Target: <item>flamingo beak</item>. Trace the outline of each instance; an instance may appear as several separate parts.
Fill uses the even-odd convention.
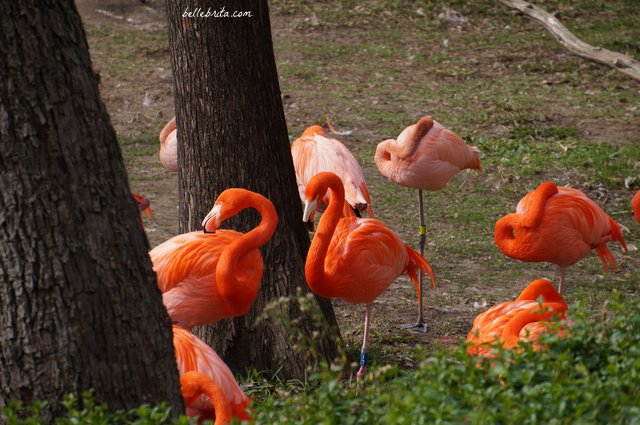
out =
[[[311,233],[314,229],[314,223],[313,216],[317,206],[317,199],[310,201],[305,201],[305,207],[303,215],[303,222],[307,223],[307,228]]]
[[[204,233],[215,233],[219,227],[221,222],[220,218],[220,214],[222,206],[222,203],[217,203],[204,219],[202,223]]]

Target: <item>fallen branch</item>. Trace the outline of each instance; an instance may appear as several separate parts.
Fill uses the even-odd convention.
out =
[[[560,43],[573,53],[584,58],[607,65],[637,80],[640,80],[640,63],[627,55],[585,43],[570,32],[555,16],[532,4],[522,0],[499,0],[504,4],[519,11],[543,24]]]

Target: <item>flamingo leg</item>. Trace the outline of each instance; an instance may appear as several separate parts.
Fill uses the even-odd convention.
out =
[[[560,282],[558,288],[558,292],[561,294],[563,294],[563,284],[565,276],[566,267],[562,267],[561,265],[560,270]]]
[[[357,373],[357,380],[362,380],[365,375],[368,362],[368,345],[369,329],[372,306],[372,302],[366,305],[363,344],[360,355],[360,368]]]
[[[420,296],[418,300],[418,318],[415,324],[402,325],[403,328],[425,333],[427,332],[427,326],[424,320],[422,295],[423,289],[424,274],[421,269],[418,272],[420,292]],[[426,241],[426,229],[424,213],[423,195],[422,190],[418,190],[419,217],[420,223],[419,231],[420,237],[419,242],[420,254],[424,257],[424,253]]]

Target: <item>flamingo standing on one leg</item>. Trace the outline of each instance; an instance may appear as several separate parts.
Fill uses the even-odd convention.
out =
[[[162,130],[159,136],[160,144],[160,150],[159,157],[162,165],[168,170],[174,172],[178,172],[177,145],[177,138],[176,119],[175,117],[169,121]]]
[[[173,340],[176,360],[181,378],[183,395],[189,416],[198,416],[204,419],[215,419],[217,424],[227,423],[231,421],[231,417],[235,416],[240,420],[251,420],[247,410],[250,401],[239,386],[229,368],[211,347],[190,332],[174,324],[173,329]],[[186,377],[194,373],[205,375],[207,379]],[[206,381],[212,382],[216,389],[214,391]],[[191,384],[186,387],[185,383]],[[185,389],[189,389],[186,394]]]
[[[343,209],[343,216],[361,216],[361,212],[366,210],[370,218],[373,216],[369,194],[363,173],[356,159],[346,146],[339,141],[328,137],[320,125],[314,125],[307,128],[299,138],[292,143],[291,149],[300,197],[304,203],[304,190],[311,178],[320,172],[326,171],[336,173],[341,179],[344,186],[346,202]],[[322,197],[318,205],[318,211],[322,213],[328,204],[328,195]]]
[[[548,320],[555,315],[564,320],[567,307],[566,301],[547,279],[537,279],[530,283],[515,301],[510,301],[499,304],[478,315],[474,321],[472,329],[468,335],[467,340],[470,344],[467,349],[468,354],[486,357],[492,357],[492,349],[491,345],[501,341],[506,349],[517,345],[519,341],[527,341],[538,342],[539,336],[548,331]],[[542,303],[537,300],[542,296]],[[540,347],[534,344],[535,349]]]
[[[495,242],[505,255],[522,261],[535,262],[548,262],[556,264],[560,267],[560,276],[559,291],[562,293],[566,268],[582,259],[595,249],[606,271],[610,270],[606,261],[617,271],[615,260],[605,244],[610,241],[618,241],[626,253],[627,249],[618,224],[582,192],[574,188],[558,187],[554,182],[543,182],[536,190],[525,195],[518,204],[516,213],[506,215],[496,222],[494,233]]]
[[[402,131],[396,140],[388,139],[378,144],[374,158],[380,173],[393,182],[408,187],[418,189],[418,199],[420,218],[419,239],[420,253],[424,255],[426,232],[422,190],[435,191],[442,189],[455,174],[464,169],[481,169],[479,151],[476,147],[467,145],[462,139],[429,116],[424,116],[417,123],[406,128]],[[415,325],[409,326],[413,329],[426,332],[426,325],[424,321],[422,298],[418,302],[418,319]],[[423,275],[419,279],[422,288]]]
[[[182,234],[167,240],[149,252],[154,270],[157,274],[158,284],[163,294],[163,302],[173,322],[187,329],[214,322],[223,318],[243,315],[247,313],[257,294],[263,271],[263,262],[258,248],[270,239],[278,223],[277,213],[272,203],[262,195],[243,189],[228,189],[221,194],[202,223],[204,230]],[[258,226],[245,234],[230,230],[217,230],[222,221],[249,207],[253,207],[261,214],[262,220]]]
[[[357,374],[359,380],[365,375],[367,362],[369,326],[373,301],[384,292],[399,275],[409,274],[420,297],[420,290],[415,268],[428,273],[435,287],[435,278],[431,268],[423,257],[406,245],[389,229],[380,220],[369,218],[341,217],[342,206],[344,202],[344,187],[339,177],[333,173],[321,172],[308,182],[305,192],[305,207],[303,221],[308,221],[315,208],[330,189],[331,195],[327,209],[321,218],[306,259],[305,272],[307,282],[311,290],[320,296],[328,298],[340,298],[347,302],[355,304],[366,303],[363,344],[361,352],[360,368]]]
[[[636,221],[640,223],[640,190],[639,190],[632,199],[631,204],[634,214]]]

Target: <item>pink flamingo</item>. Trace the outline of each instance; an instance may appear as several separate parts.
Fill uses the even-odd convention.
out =
[[[363,379],[367,366],[369,326],[373,301],[384,292],[399,275],[409,274],[420,297],[420,289],[415,269],[428,272],[435,287],[435,279],[431,267],[423,257],[406,245],[389,229],[379,220],[370,218],[340,217],[344,200],[344,187],[339,177],[335,173],[321,172],[308,182],[305,192],[305,206],[303,221],[308,221],[315,208],[330,189],[331,195],[327,209],[321,218],[306,259],[305,272],[307,282],[311,290],[318,295],[327,298],[340,298],[347,302],[355,304],[366,303],[363,344],[361,352],[360,368],[357,374],[358,379]]]
[[[632,199],[631,203],[634,214],[636,221],[640,223],[640,190],[639,190]]]
[[[182,390],[188,416],[198,416],[202,419],[216,420],[215,424],[225,424],[231,422],[232,415],[241,420],[251,421],[247,410],[250,400],[242,391],[229,368],[213,349],[190,332],[174,324],[173,329],[173,341],[178,369],[181,376]]]
[[[169,121],[162,130],[159,136],[160,144],[160,150],[159,157],[162,165],[168,170],[174,172],[178,172],[177,143],[177,138],[176,119],[175,117]]]
[[[455,174],[464,169],[481,169],[479,151],[476,147],[466,145],[462,139],[429,116],[424,116],[417,123],[406,128],[402,131],[396,140],[388,139],[378,144],[374,158],[380,173],[396,184],[412,188],[418,189],[418,200],[420,216],[419,239],[420,253],[424,255],[426,232],[422,190],[435,191],[442,189]],[[418,301],[418,318],[416,324],[407,327],[426,332],[426,325],[424,321],[422,297]],[[422,288],[423,275],[421,274],[419,280]]]
[[[346,202],[343,209],[343,216],[361,216],[361,212],[366,210],[370,218],[373,216],[369,194],[363,173],[356,159],[346,146],[339,141],[328,137],[320,125],[314,125],[307,128],[298,139],[292,143],[291,149],[299,192],[301,198],[304,203],[304,189],[313,176],[323,171],[333,172],[340,177],[344,185]],[[318,211],[322,213],[328,204],[328,194],[323,196],[318,205]],[[314,220],[310,220],[311,225]]]
[[[259,248],[270,239],[278,223],[277,213],[272,203],[262,195],[243,189],[227,189],[217,199],[213,207],[202,223],[205,232],[197,231],[178,235],[157,246],[149,252],[158,283],[163,295],[163,301],[173,322],[189,330],[194,326],[207,324],[228,317],[245,315],[256,297],[263,271],[263,264]],[[261,214],[262,219],[258,226],[246,234],[230,230],[218,230],[220,223],[248,207],[253,207]]]
[[[582,259],[595,249],[604,267],[605,271],[609,270],[607,260],[617,272],[615,261],[606,244],[610,241],[618,241],[626,253],[627,249],[618,224],[582,192],[576,189],[565,187],[558,187],[554,182],[542,182],[536,190],[525,195],[517,205],[516,212],[503,217],[496,222],[494,233],[494,239],[500,250],[509,257],[528,262],[550,262],[558,265],[560,269],[559,291],[562,292],[566,268]]]

